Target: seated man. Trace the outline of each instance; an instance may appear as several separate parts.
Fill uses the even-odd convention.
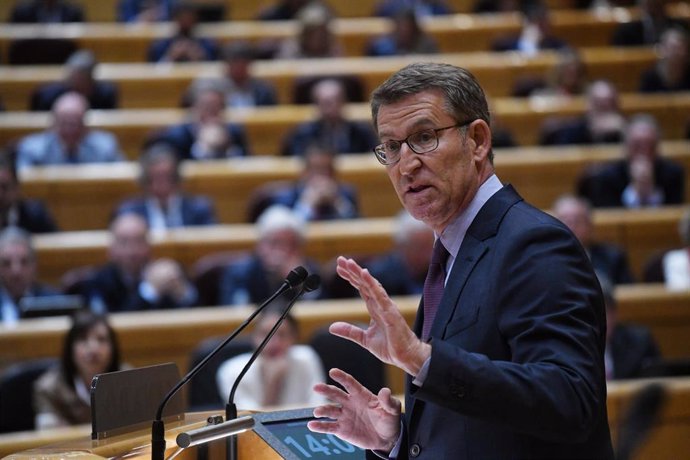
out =
[[[105,131],[90,129],[85,123],[85,119],[88,108],[88,103],[85,97],[76,92],[68,92],[59,97],[55,102],[52,108],[52,126],[43,132],[29,135],[20,140],[17,149],[17,169],[21,169],[34,166],[57,164],[107,162],[123,161],[124,157],[121,151],[116,137],[111,133]]]
[[[655,48],[657,56],[655,64],[641,75],[639,90],[644,93],[686,91],[690,90],[690,34],[683,28],[677,26],[667,29],[662,33],[659,44]]]
[[[565,195],[558,198],[554,204],[552,209],[554,216],[567,225],[583,246],[589,257],[595,270],[615,284],[621,284],[634,282],[630,269],[627,256],[624,251],[614,245],[595,241],[591,206],[585,199],[570,195]]]
[[[398,215],[396,219],[396,230],[394,236],[394,248],[384,255],[374,258],[367,263],[367,267],[371,274],[379,280],[389,295],[417,295],[422,294],[424,283],[431,258],[434,241],[433,230],[422,222],[413,218],[408,212],[403,210]]]
[[[10,157],[9,153],[0,151],[0,228],[4,228],[14,226],[22,228],[31,233],[45,233],[57,231],[57,226],[50,212],[41,201],[23,197],[14,163]]]
[[[21,299],[27,297],[38,297],[56,295],[58,291],[37,281],[37,268],[36,255],[31,239],[31,235],[26,231],[16,227],[8,227],[0,232],[0,322],[5,325],[15,324],[23,316],[19,306]]]
[[[359,215],[356,189],[351,185],[340,182],[336,176],[335,161],[334,154],[316,145],[311,145],[305,154],[303,171],[299,180],[292,186],[277,191],[272,200],[274,204],[281,204],[293,209],[300,216],[307,221],[357,218]]]
[[[110,312],[176,308],[191,306],[195,304],[197,296],[195,290],[187,280],[177,262],[165,259],[151,260],[151,249],[146,221],[140,215],[128,213],[116,217],[110,225],[111,240],[108,250],[108,262],[97,270],[93,276],[83,285],[81,294],[85,297],[95,312]]]
[[[312,90],[312,98],[318,113],[315,120],[302,123],[291,132],[284,141],[282,153],[288,156],[304,155],[309,145],[318,144],[336,153],[362,153],[371,151],[378,141],[370,123],[366,123],[348,120],[344,112],[344,106],[346,102],[345,91],[341,82],[335,79],[326,79],[315,84]]]
[[[140,158],[140,172],[139,183],[143,193],[138,197],[126,200],[119,205],[116,210],[116,215],[124,214],[132,212],[140,215],[146,219],[151,231],[160,231],[170,228],[187,226],[210,225],[216,223],[215,209],[211,200],[206,197],[186,194],[182,190],[182,179],[180,171],[180,162],[175,152],[170,146],[163,144],[153,144]]]
[[[432,36],[425,32],[418,22],[415,12],[411,9],[402,9],[395,14],[394,18],[394,29],[390,34],[382,36],[372,40],[367,47],[366,54],[369,56],[385,56],[415,54],[432,54],[438,52],[438,46],[435,40]]]
[[[69,1],[63,0],[18,0],[11,12],[9,22],[14,23],[59,23],[84,22],[84,16],[82,8]]]
[[[305,250],[305,223],[288,208],[280,205],[273,205],[263,212],[256,223],[258,236],[253,254],[235,262],[226,267],[220,278],[219,295],[221,305],[236,305],[259,304],[278,288],[291,270],[298,266],[304,266],[309,273],[319,274],[318,264],[306,257]],[[304,295],[302,299],[317,299],[322,291],[318,289]],[[283,295],[287,300],[295,294],[290,290]]]
[[[210,61],[218,59],[218,47],[214,40],[198,36],[196,27],[198,22],[198,13],[196,5],[189,1],[185,0],[177,3],[173,12],[173,18],[175,25],[175,30],[171,37],[154,42],[148,50],[148,62],[189,62]]]
[[[599,276],[605,301],[607,328],[605,354],[605,367],[607,380],[638,378],[644,376],[644,371],[646,367],[652,364],[661,357],[658,347],[648,328],[636,325],[617,322],[617,303],[615,298],[613,286],[604,276]]]
[[[595,207],[634,207],[679,204],[685,202],[685,172],[683,166],[661,155],[660,150],[660,141],[661,133],[655,118],[646,114],[639,114],[632,118],[625,129],[622,158],[596,170],[587,177],[578,193],[589,201]]]
[[[225,47],[223,53],[225,77],[223,81],[226,91],[226,105],[231,108],[238,107],[268,106],[277,104],[276,90],[270,82],[251,76],[250,68],[255,56],[254,49],[246,42],[232,42]]]
[[[115,109],[118,105],[118,93],[117,88],[113,83],[97,80],[94,76],[94,69],[97,63],[95,57],[90,50],[79,50],[72,54],[65,64],[65,76],[63,80],[49,83],[39,86],[31,96],[30,109],[36,111],[49,111],[58,97],[70,91],[75,91],[83,95],[88,101],[91,109]]]
[[[518,51],[527,55],[534,55],[542,50],[560,50],[568,47],[568,43],[554,35],[547,5],[537,1],[538,2],[529,2],[522,13],[522,28],[518,35],[512,36],[500,37],[493,42],[491,47],[493,51]]]

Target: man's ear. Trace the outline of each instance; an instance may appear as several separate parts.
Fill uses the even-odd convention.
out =
[[[489,126],[484,120],[478,119],[471,123],[468,128],[468,136],[473,140],[475,145],[474,148],[473,155],[478,162],[484,161],[488,156],[491,149],[491,131]]]

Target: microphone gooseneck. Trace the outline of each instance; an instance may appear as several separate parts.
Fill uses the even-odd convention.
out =
[[[226,407],[226,421],[236,419],[238,414],[237,408],[234,402],[235,393],[241,380],[281,325],[298,299],[306,293],[316,290],[320,285],[320,277],[315,274],[311,274],[304,280],[300,289],[291,299],[287,305],[279,318],[266,336],[261,342],[241,371],[235,381],[231,389]],[[237,447],[236,438],[232,437],[227,439],[226,456],[228,460],[235,460],[237,457]]]
[[[152,460],[164,460],[166,443],[165,438],[165,431],[163,419],[163,411],[168,401],[192,378],[226,345],[245,329],[250,322],[264,309],[279,296],[288,290],[295,288],[303,284],[308,277],[308,272],[304,267],[299,266],[291,270],[279,288],[267,299],[241,324],[222,342],[205,357],[178,382],[165,396],[159,406],[152,424],[152,449],[151,456]],[[303,292],[302,288],[299,292]]]

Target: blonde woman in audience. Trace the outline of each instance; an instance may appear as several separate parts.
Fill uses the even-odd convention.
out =
[[[35,426],[40,429],[89,423],[91,419],[90,394],[91,382],[94,376],[103,373],[121,370],[120,354],[117,337],[106,317],[84,310],[74,315],[72,325],[65,338],[59,366],[49,370],[34,383],[34,407],[36,415]]]

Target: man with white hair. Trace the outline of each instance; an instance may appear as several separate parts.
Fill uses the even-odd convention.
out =
[[[319,273],[317,263],[307,258],[305,252],[305,244],[306,230],[304,221],[288,208],[280,205],[274,205],[263,212],[256,223],[258,237],[253,253],[229,265],[220,277],[219,296],[221,305],[259,304],[278,288],[291,270],[300,265],[305,267],[309,273]],[[320,290],[305,294],[304,299],[319,298]],[[289,299],[295,294],[289,290],[284,296]]]
[[[17,150],[17,168],[21,169],[33,166],[56,164],[106,162],[120,161],[124,159],[116,137],[111,133],[99,130],[90,129],[86,124],[85,118],[89,107],[86,98],[80,94],[72,91],[60,96],[55,102],[52,109],[53,125],[44,131],[27,136],[20,141]]]

